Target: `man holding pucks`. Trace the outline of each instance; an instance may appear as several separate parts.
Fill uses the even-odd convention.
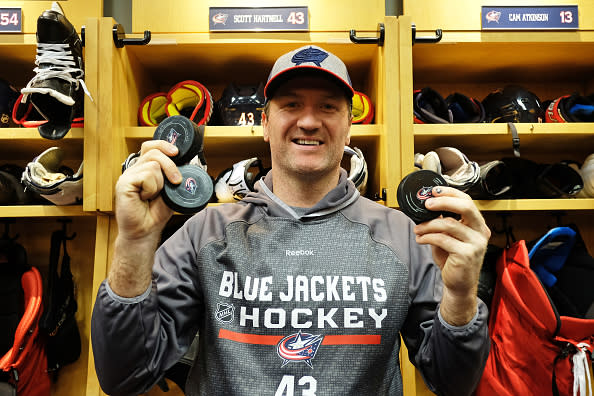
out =
[[[173,235],[159,247],[161,232],[173,213],[160,196],[165,180],[179,184],[181,176],[173,160],[178,148],[162,139],[144,142],[137,162],[123,173],[116,185],[116,215],[118,231],[108,278],[100,285],[92,317],[92,342],[97,374],[103,391],[117,396],[146,392],[181,358],[199,332],[199,350],[184,389],[190,395],[403,395],[399,358],[401,336],[415,365],[431,390],[441,395],[471,395],[481,376],[489,350],[486,306],[477,296],[479,274],[490,233],[481,215],[468,195],[448,186],[435,187],[424,204],[427,210],[454,213],[458,218],[441,216],[417,225],[404,214],[362,197],[339,164],[350,141],[352,86],[345,64],[333,54],[311,44],[280,56],[273,67],[264,92],[267,100],[262,117],[264,139],[270,146],[272,169],[240,202],[207,207],[193,216]]]

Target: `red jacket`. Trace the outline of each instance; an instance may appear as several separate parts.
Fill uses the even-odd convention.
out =
[[[17,386],[17,396],[50,396],[50,380],[47,370],[47,362],[44,343],[39,336],[38,322],[42,312],[42,280],[39,272],[34,266],[31,269],[24,273],[21,278],[25,301],[25,311],[18,325],[13,346],[0,360],[0,370],[10,373],[12,383]]]
[[[504,251],[497,264],[497,272],[498,276],[489,321],[491,348],[483,376],[476,391],[476,396],[559,395],[573,395],[574,379],[572,357],[577,353],[577,343],[584,343],[588,345],[586,354],[590,365],[594,342],[594,320],[582,319],[558,315],[544,288],[535,273],[531,270],[525,241],[520,240]]]

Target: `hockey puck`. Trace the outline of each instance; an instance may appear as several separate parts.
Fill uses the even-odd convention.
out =
[[[165,203],[172,209],[183,214],[193,214],[203,209],[211,199],[214,189],[212,180],[208,173],[197,165],[191,164],[178,166],[178,168],[182,176],[182,181],[178,184],[174,184],[166,180],[163,188],[161,194]]]
[[[397,199],[400,209],[417,224],[436,218],[445,213],[438,211],[432,211],[425,208],[425,201],[432,196],[432,189],[436,186],[446,186],[448,185],[445,179],[437,173],[429,170],[420,170],[412,173],[403,178],[397,189]]]
[[[197,154],[200,152],[203,144],[204,126],[199,126],[185,116],[177,115],[166,117],[157,127],[153,136],[153,140],[164,140],[177,146],[178,148],[178,154],[171,159],[178,165],[186,164]]]

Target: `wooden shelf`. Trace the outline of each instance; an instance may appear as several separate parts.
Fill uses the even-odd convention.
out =
[[[480,154],[483,159],[498,159],[505,156],[513,156],[512,145],[512,136],[506,123],[493,123],[488,124],[417,124],[413,126],[414,131],[415,151],[420,152],[426,152],[435,148],[445,146],[454,146],[466,154]],[[520,140],[520,149],[522,156],[538,158],[548,161],[556,161],[570,158],[554,158],[554,155],[565,155],[570,152],[577,161],[582,161],[588,155],[594,152],[593,123],[568,123],[564,124],[542,123],[515,123]]]
[[[3,51],[3,55],[12,59],[28,59],[24,57],[27,53],[23,54],[22,52],[24,48],[33,49],[33,55],[35,55],[36,43],[37,43],[35,34],[30,34],[16,33],[14,34],[4,34],[0,35],[0,45],[2,45]]]
[[[70,217],[91,216],[95,216],[96,212],[83,211],[82,205],[63,206],[45,205],[20,205],[16,206],[0,206],[0,218],[27,217]]]
[[[29,161],[45,150],[51,147],[57,146],[61,147],[64,152],[65,158],[82,160],[83,156],[84,134],[83,128],[72,128],[62,139],[56,140],[43,139],[36,128],[6,128],[0,130],[0,143],[4,148],[2,162],[25,159]]]
[[[262,126],[245,127],[233,126],[205,126],[204,151],[208,166],[209,173],[215,176],[222,170],[227,168],[237,161],[254,156],[261,158],[265,161],[266,166],[269,166],[268,160],[269,156],[269,146],[263,139]],[[353,125],[351,129],[351,147],[358,147],[370,158],[374,158],[377,154],[377,150],[383,125],[373,124],[366,125]],[[129,153],[138,151],[142,142],[152,139],[155,127],[124,127],[124,134],[128,150],[126,155],[122,156],[120,163]],[[370,170],[375,169],[374,162],[369,162],[368,166]]]
[[[594,32],[589,30],[575,31],[531,31],[533,30],[517,31],[494,30],[486,31],[461,31],[452,30],[444,32],[440,44],[478,43],[482,45],[487,43],[508,45],[513,44],[527,45],[528,44],[539,45],[545,43],[585,43],[594,42]],[[421,30],[417,30],[417,33],[422,32],[421,36],[426,33]]]
[[[479,200],[475,201],[476,206],[482,211],[583,211],[592,211],[594,208],[594,198],[570,198],[568,199],[529,199],[507,200]]]
[[[482,123],[480,124],[414,124],[414,130],[415,136],[420,135],[470,135],[475,133],[495,135],[506,135],[510,133],[506,123]],[[537,135],[541,134],[544,136],[553,134],[562,135],[586,135],[591,134],[594,127],[594,123],[566,123],[562,124],[552,123],[516,123],[515,126],[519,134],[523,135],[532,134]]]
[[[262,126],[205,126],[205,140],[248,138],[256,138],[261,139],[263,135]],[[126,139],[143,141],[152,138],[155,128],[151,127],[134,126],[125,128],[124,132]],[[351,129],[351,137],[363,137],[376,138],[380,136],[380,126],[375,124],[369,124],[365,125],[353,125]]]
[[[216,160],[215,157],[227,158],[230,154],[245,155],[243,154],[261,156],[268,152],[268,144],[264,142],[262,128],[261,126],[247,126],[243,127],[233,126],[207,126],[205,130],[204,149],[210,166],[211,158]],[[375,152],[380,133],[382,126],[375,124],[370,124],[366,125],[353,125],[351,129],[351,145],[357,146],[365,152]],[[146,140],[152,139],[155,127],[126,127],[124,132],[130,152],[137,150],[142,142]]]
[[[569,198],[567,199],[527,199],[505,200],[474,200],[475,204],[480,211],[487,212],[527,212],[550,211],[560,211],[564,212],[568,211],[575,212],[588,211],[591,213],[594,208],[594,198]]]
[[[591,71],[594,65],[594,58],[586,56],[576,56],[576,54],[585,54],[594,52],[594,32],[549,32],[545,33],[491,32],[445,32],[439,44],[413,47],[414,80],[429,82],[462,82],[479,81],[483,84],[503,81],[523,83],[548,81],[558,83],[562,82],[587,80],[591,79]]]

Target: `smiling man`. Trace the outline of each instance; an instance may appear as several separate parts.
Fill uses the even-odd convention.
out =
[[[262,119],[264,134],[264,140],[270,144],[273,174],[284,182],[277,185],[275,194],[289,205],[301,207],[311,206],[320,200],[329,190],[337,185],[341,160],[344,153],[344,146],[349,145],[351,123],[350,102],[336,84],[323,77],[307,76],[292,78],[275,92],[274,99],[267,102]]]
[[[459,190],[440,186],[426,202],[428,208],[456,213],[459,219],[441,217],[417,226],[402,213],[363,198],[340,164],[346,146],[350,141],[352,86],[345,64],[333,54],[315,46],[306,46],[282,55],[273,66],[265,90],[267,101],[262,119],[265,140],[270,146],[272,169],[241,202],[208,207],[187,220],[177,232],[159,247],[160,234],[172,214],[159,196],[165,178],[179,183],[180,175],[171,158],[177,152],[174,146],[164,141],[143,142],[139,159],[121,175],[116,186],[116,216],[119,228],[109,275],[99,288],[92,319],[92,341],[96,370],[101,386],[110,395],[130,395],[147,391],[185,352],[198,331],[200,348],[184,388],[187,395],[403,395],[399,356],[401,335],[408,348],[410,360],[418,367],[430,389],[441,395],[470,395],[479,381],[488,354],[487,307],[477,297],[478,277],[490,232],[471,199]]]

